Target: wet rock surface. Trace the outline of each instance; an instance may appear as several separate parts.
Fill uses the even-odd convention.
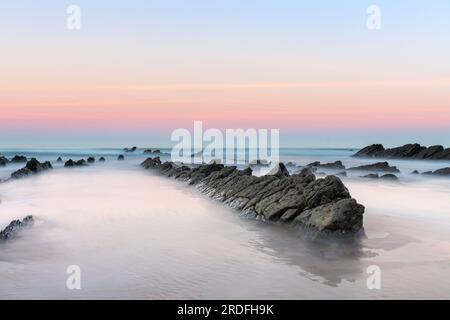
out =
[[[22,221],[18,220],[13,220],[4,230],[0,231],[0,242],[4,242],[11,239],[12,238],[20,231],[25,228],[30,227],[34,225],[34,219],[32,215],[25,217]]]
[[[296,229],[311,231],[315,234],[348,234],[354,235],[362,231],[364,207],[351,198],[349,191],[338,177],[331,175],[321,179],[317,179],[310,169],[306,168],[295,174],[290,175],[285,166],[281,163],[274,167],[272,174],[259,177],[253,176],[251,167],[241,171],[233,166],[225,166],[221,164],[211,164],[192,167],[177,163],[169,162],[162,163],[159,158],[149,158],[142,163],[143,168],[155,170],[163,175],[193,185],[204,194],[216,200],[220,201],[250,217],[288,225]]]
[[[370,145],[358,151],[354,156],[357,157],[384,158],[414,159],[429,160],[450,160],[450,148],[443,149],[445,148],[440,145],[436,145],[428,147],[422,146],[419,144],[415,143],[413,144],[407,144],[401,147],[391,148],[385,149],[383,145],[379,144]]]
[[[445,167],[447,168],[444,168],[433,171],[424,172],[423,174],[430,175],[441,176],[446,177],[450,177],[450,167]]]

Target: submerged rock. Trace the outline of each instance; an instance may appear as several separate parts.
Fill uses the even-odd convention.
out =
[[[95,158],[94,157],[90,157],[87,159],[87,163],[95,163]]]
[[[117,159],[117,160],[121,161],[126,159],[125,158],[124,155],[119,155]]]
[[[152,149],[146,149],[146,151],[145,149],[143,153],[145,154],[149,154],[152,153]]]
[[[104,162],[107,160],[103,157],[100,157],[99,160],[99,162]]]
[[[142,164],[143,168],[156,170],[167,177],[171,177],[181,181],[185,181],[194,186],[203,193],[216,200],[222,201],[229,206],[244,213],[245,215],[267,221],[275,222],[320,233],[325,232],[344,234],[354,234],[362,230],[364,207],[351,198],[349,191],[338,177],[332,175],[322,179],[317,179],[310,169],[306,168],[296,174],[289,175],[285,166],[281,163],[276,166],[272,174],[259,177],[253,176],[250,168],[240,170],[233,166],[226,167],[221,164],[213,164],[203,165],[193,168],[171,162],[162,163],[159,158],[148,158]]]
[[[380,144],[376,144],[368,146],[358,151],[354,156],[357,157],[385,158],[421,159],[422,160],[450,160],[450,148],[444,149],[444,146],[438,145],[428,147],[422,146],[417,143],[413,144],[407,144],[403,146],[394,148],[386,149]]]
[[[365,171],[384,172],[392,173],[396,173],[401,172],[394,166],[390,166],[388,162],[380,162],[372,164],[349,168],[348,170]]]
[[[62,158],[61,157],[57,157],[59,158],[55,161],[59,163],[63,162]]]
[[[22,221],[18,220],[13,220],[4,230],[0,231],[0,241],[6,241],[10,239],[14,236],[22,229],[26,227],[30,227],[34,225],[34,219],[32,215],[25,217]]]
[[[37,160],[37,159],[33,158],[32,159],[28,161],[24,168],[20,169],[16,171],[11,174],[11,177],[17,179],[26,177],[32,174],[35,174],[45,170],[52,169],[52,167],[51,163],[47,161],[42,163]]]

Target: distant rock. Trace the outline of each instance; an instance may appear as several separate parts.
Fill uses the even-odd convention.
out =
[[[145,154],[149,154],[152,153],[152,149],[146,149],[146,151],[145,149],[143,153]]]
[[[424,172],[423,174],[426,175],[430,175],[441,176],[445,177],[450,176],[450,167],[445,167],[447,168],[444,168],[433,171]]]
[[[99,160],[99,162],[104,162],[107,160],[103,157],[100,157]]]
[[[95,158],[94,157],[90,157],[87,159],[87,163],[95,163]]]
[[[422,146],[419,144],[415,143],[413,144],[407,144],[403,146],[394,148],[385,149],[383,145],[379,144],[370,145],[358,151],[354,156],[357,157],[384,158],[414,159],[427,160],[450,160],[450,148],[444,149],[444,147],[440,145],[436,145],[428,147]]]
[[[401,172],[394,166],[390,166],[388,162],[380,162],[372,164],[349,168],[348,170],[357,171],[370,171],[379,172],[396,173]]]
[[[59,163],[63,162],[62,158],[61,157],[57,157],[59,158],[55,161]]]
[[[360,177],[362,178],[375,179],[387,180],[396,181],[400,179],[395,175],[393,174],[385,174],[380,176],[379,174],[368,174]]]
[[[417,170],[415,170],[410,173],[412,174],[419,174],[419,171]]]
[[[79,161],[73,161],[72,159],[68,159],[70,160],[66,161],[64,167],[71,167],[84,166],[86,165],[86,161],[83,159],[77,160]]]
[[[162,152],[158,149],[154,150],[151,152],[155,154],[159,154]]]
[[[296,167],[296,164],[292,162],[287,162],[286,165],[286,167]]]
[[[361,176],[361,178],[376,179],[380,178],[379,177],[379,175],[377,174],[366,174],[368,175]]]
[[[319,161],[317,161],[307,165],[307,167],[312,167],[328,169],[341,170],[345,170],[345,166],[343,165],[341,161],[336,161],[332,163],[327,163],[323,164]]]
[[[134,146],[131,148],[124,148],[123,151],[126,152],[134,152],[138,149],[136,148],[138,147]]]
[[[2,156],[0,156],[0,166],[6,166],[9,162],[10,161],[6,158]]]
[[[274,168],[272,174],[259,177],[253,176],[250,168],[240,170],[233,166],[227,168],[221,164],[214,164],[202,165],[192,168],[171,162],[161,163],[159,158],[149,158],[142,163],[143,168],[153,169],[164,175],[181,181],[185,181],[213,199],[220,201],[250,217],[290,225],[294,228],[321,233],[356,234],[362,230],[364,207],[351,198],[348,190],[337,176],[330,176],[318,180],[307,167],[297,174],[289,175],[285,165],[281,163]]]
[[[17,155],[13,157],[10,161],[12,163],[23,163],[28,161],[28,159],[24,156]]]
[[[33,158],[32,159],[28,161],[24,168],[21,169],[16,171],[11,174],[11,177],[15,179],[23,178],[28,176],[34,174],[50,169],[52,169],[52,167],[51,163],[47,161],[42,163],[37,160],[37,159]]]
[[[125,159],[124,155],[119,155],[117,159],[117,160],[121,161],[125,160]]]
[[[18,220],[13,220],[4,230],[0,231],[0,242],[4,242],[11,239],[13,237],[21,230],[27,227],[30,227],[34,225],[34,219],[32,215],[25,217],[22,221]]]
[[[380,179],[385,180],[398,181],[399,179],[396,175],[392,174],[385,174],[381,176],[380,175]]]

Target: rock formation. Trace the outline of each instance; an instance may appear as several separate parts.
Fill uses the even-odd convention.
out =
[[[348,170],[353,171],[364,171],[381,172],[392,173],[396,173],[401,172],[394,166],[390,166],[388,162],[380,162],[372,164],[349,168]]]
[[[37,159],[33,158],[32,159],[28,161],[24,168],[21,169],[16,171],[11,174],[11,177],[16,179],[19,178],[23,178],[28,176],[32,174],[35,174],[45,170],[52,169],[52,167],[51,163],[47,161],[47,162],[42,163],[37,160]]]
[[[123,151],[126,152],[134,152],[138,149],[136,148],[138,147],[134,146],[131,148],[124,148]]]
[[[23,163],[28,161],[28,160],[25,156],[21,156],[17,155],[13,157],[10,161],[10,162],[15,163]]]
[[[64,167],[70,167],[85,166],[86,164],[86,160],[82,159],[81,159],[77,161],[73,161],[72,159],[69,159],[69,160],[65,162]]]
[[[240,170],[233,166],[227,167],[221,164],[215,164],[201,165],[193,168],[183,165],[170,162],[161,163],[159,158],[149,158],[142,163],[143,168],[154,170],[164,175],[193,185],[203,193],[214,199],[221,201],[248,216],[263,220],[285,224],[298,229],[310,231],[316,234],[356,234],[362,230],[364,207],[351,198],[349,192],[340,179],[335,176],[328,176],[322,179],[317,179],[309,169],[304,169],[297,174],[289,175],[285,166],[281,163],[272,170],[271,174],[259,177],[253,176],[250,168]]]
[[[22,221],[18,220],[15,220],[10,223],[4,230],[0,231],[0,241],[2,242],[6,241],[10,239],[14,236],[22,229],[26,227],[30,227],[34,225],[34,219],[32,215],[25,217]]]
[[[424,172],[423,174],[429,175],[444,176],[450,176],[450,167],[445,167],[447,168],[444,168],[433,171]]]
[[[403,146],[394,148],[385,149],[383,145],[379,144],[370,145],[358,151],[354,156],[357,157],[384,158],[414,159],[429,160],[450,160],[450,148],[444,149],[444,146],[438,145],[428,147],[422,146],[416,143],[414,144],[407,144]]]
[[[341,161],[336,161],[332,163],[327,163],[323,164],[322,165],[320,161],[316,161],[307,165],[307,167],[312,167],[328,169],[343,170],[347,169],[344,166]]]
[[[119,155],[117,159],[118,160],[123,161],[121,160],[125,160],[125,159],[124,155]]]

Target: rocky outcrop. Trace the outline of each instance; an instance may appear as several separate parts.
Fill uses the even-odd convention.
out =
[[[336,234],[355,234],[362,230],[364,207],[351,198],[350,193],[339,178],[331,175],[321,179],[317,179],[310,169],[304,169],[297,174],[289,175],[285,166],[281,162],[272,170],[272,174],[259,177],[252,175],[252,169],[240,170],[233,166],[227,167],[221,164],[215,164],[201,165],[194,168],[180,164],[169,162],[162,163],[159,158],[149,158],[142,163],[143,168],[154,170],[164,175],[193,185],[203,193],[214,199],[221,201],[248,216],[263,220],[288,225],[298,229],[311,231],[315,234],[331,233]]]
[[[332,163],[327,163],[323,164],[319,161],[317,161],[307,165],[307,167],[312,167],[328,169],[341,170],[345,170],[346,168],[342,163],[341,161],[336,161]]]
[[[57,157],[59,158],[55,161],[58,163],[62,163],[63,161],[61,157]]]
[[[119,155],[117,159],[117,160],[121,161],[125,160],[125,159],[124,155]]]
[[[30,227],[34,225],[34,219],[32,215],[25,217],[22,221],[18,220],[13,220],[4,230],[0,231],[0,241],[3,242],[9,240],[13,237],[21,230],[27,227]]]
[[[138,147],[134,146],[131,148],[124,148],[123,151],[126,152],[134,152],[138,149],[136,148]]]
[[[269,162],[267,160],[263,159],[262,160],[258,159],[256,160],[254,160],[250,161],[249,165],[252,166],[258,166],[267,167],[269,166]]]
[[[423,174],[429,175],[433,175],[440,176],[450,177],[450,167],[446,167],[448,168],[444,168],[433,171],[424,172]]]
[[[51,163],[47,161],[42,163],[37,160],[37,159],[33,158],[32,159],[28,161],[24,168],[21,169],[16,171],[11,174],[11,177],[15,179],[27,177],[27,176],[38,173],[45,170],[52,169],[52,167]]]
[[[3,156],[0,156],[0,166],[6,166],[9,162],[9,160]]]
[[[151,154],[152,153],[152,149],[146,149],[146,151],[145,149],[143,153],[146,154]]]
[[[380,162],[372,164],[349,168],[348,170],[355,171],[364,171],[381,172],[392,173],[396,173],[401,172],[394,166],[390,166],[388,162]]]
[[[450,160],[450,148],[444,149],[444,147],[440,145],[431,146],[429,147],[422,146],[419,144],[415,143],[413,144],[407,144],[403,146],[394,148],[385,149],[383,145],[379,144],[370,145],[358,151],[354,156],[357,157],[384,158],[414,159],[429,160]]]
[[[9,161],[12,163],[24,163],[28,161],[28,159],[24,156],[16,155]]]
[[[86,160],[82,159],[78,160],[79,161],[74,161],[71,159],[69,159],[69,160],[65,162],[64,167],[69,167],[67,168],[75,167],[86,166]]]
[[[94,157],[90,157],[87,159],[87,163],[92,163],[90,164],[95,163],[95,158]]]
[[[107,160],[103,157],[100,157],[99,160],[99,162],[104,162]]]

